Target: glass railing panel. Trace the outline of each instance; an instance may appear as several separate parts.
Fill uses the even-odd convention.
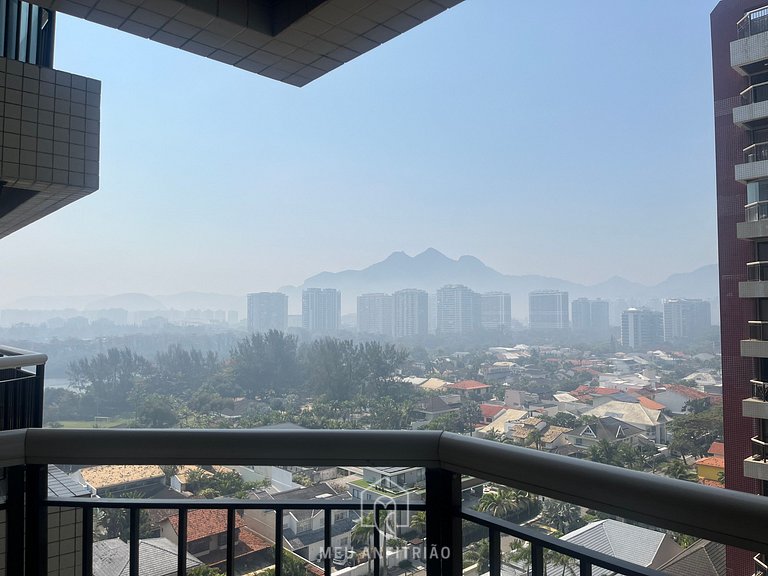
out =
[[[762,321],[748,321],[749,331],[749,340],[757,340],[764,341],[768,340],[768,322]]]
[[[768,6],[766,6],[752,11],[746,14],[737,24],[737,35],[739,39],[742,39],[763,32],[768,31]]]
[[[745,206],[745,222],[753,222],[765,219],[768,219],[768,201],[759,201]]]

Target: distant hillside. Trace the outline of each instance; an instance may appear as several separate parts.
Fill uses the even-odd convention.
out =
[[[580,297],[615,299],[642,302],[647,300],[678,297],[711,299],[716,302],[718,295],[717,265],[709,265],[687,273],[676,274],[655,286],[646,286],[617,276],[596,285],[584,285],[557,278],[535,275],[505,275],[489,267],[473,256],[462,256],[455,260],[431,248],[413,257],[401,252],[395,252],[382,261],[360,270],[348,270],[337,272],[323,272],[306,279],[302,286],[285,286],[279,289],[290,296],[289,305],[293,314],[300,311],[301,289],[310,287],[341,289],[343,312],[354,312],[358,295],[373,292],[390,293],[403,288],[419,288],[432,293],[446,284],[463,284],[478,292],[505,291],[512,295],[514,315],[519,318],[527,317],[527,298],[530,291],[542,289],[568,290],[571,300]]]

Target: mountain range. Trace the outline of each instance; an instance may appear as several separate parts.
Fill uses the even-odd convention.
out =
[[[342,293],[343,312],[354,312],[357,296],[364,293],[379,292],[390,293],[403,288],[420,288],[431,293],[447,284],[463,284],[478,292],[502,291],[511,293],[513,315],[519,318],[527,316],[527,294],[534,290],[567,290],[571,299],[581,297],[628,300],[628,304],[640,305],[649,300],[668,298],[699,298],[711,300],[717,308],[718,292],[718,270],[715,264],[704,266],[691,272],[675,274],[655,285],[645,285],[616,276],[596,285],[583,285],[555,277],[536,275],[505,275],[489,267],[474,256],[463,256],[453,260],[432,247],[415,256],[409,256],[403,252],[395,252],[382,261],[361,270],[347,270],[339,272],[323,272],[309,278],[300,286],[283,286],[279,290],[289,295],[290,306],[296,311],[300,305],[301,289],[310,287],[339,289]]]
[[[289,296],[289,312],[295,314],[300,313],[302,289],[311,287],[340,289],[342,293],[343,313],[355,312],[357,295],[374,292],[390,293],[405,288],[419,288],[432,293],[446,284],[463,284],[478,292],[502,291],[511,293],[513,316],[524,319],[527,315],[527,298],[530,291],[544,289],[568,291],[571,299],[582,297],[626,300],[628,305],[641,305],[650,300],[668,298],[701,298],[713,301],[713,318],[717,313],[718,289],[718,270],[715,264],[704,266],[690,272],[674,274],[662,282],[654,285],[645,285],[616,276],[595,285],[585,285],[554,277],[537,275],[508,275],[500,273],[473,256],[466,255],[454,260],[435,249],[431,248],[412,257],[403,252],[394,252],[385,259],[360,270],[347,270],[336,272],[323,272],[307,278],[301,286],[283,286],[279,290]],[[152,296],[140,293],[129,293],[109,296],[99,295],[46,298],[23,298],[7,308],[28,309],[63,309],[92,310],[122,308],[129,311],[177,309],[216,309],[245,311],[245,296],[198,292],[184,292],[176,294]]]

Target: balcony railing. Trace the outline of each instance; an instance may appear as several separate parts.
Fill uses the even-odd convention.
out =
[[[743,106],[765,101],[768,100],[768,82],[766,82],[749,86],[746,90],[742,91],[740,95],[741,99],[741,105]]]
[[[751,380],[752,388],[752,397],[761,401],[768,402],[768,383],[758,380]]]
[[[737,30],[738,38],[741,39],[763,32],[768,31],[768,6],[749,11],[737,24]]]
[[[764,321],[748,321],[749,333],[749,339],[751,340],[768,341],[768,322]]]
[[[285,510],[310,508],[325,510],[325,544],[330,545],[330,516],[333,509],[384,509],[383,502],[313,501],[187,500],[46,498],[44,472],[47,464],[165,464],[415,466],[426,468],[425,502],[411,507],[426,512],[426,564],[428,576],[462,576],[462,519],[488,528],[490,576],[501,576],[500,534],[510,534],[530,543],[532,575],[542,576],[545,568],[545,550],[553,550],[574,559],[581,575],[591,575],[593,566],[632,576],[659,575],[656,570],[640,567],[506,521],[461,506],[461,475],[479,478],[652,525],[763,553],[768,552],[768,531],[764,530],[768,511],[768,499],[629,470],[443,432],[408,431],[264,430],[97,430],[29,429],[0,432],[0,465],[9,467],[8,497],[5,506],[10,534],[22,535],[8,544],[8,574],[31,576],[46,574],[47,526],[46,506],[84,509],[81,529],[83,574],[92,574],[93,508],[128,508],[130,519],[130,575],[138,576],[140,510],[150,508],[167,508],[179,510],[178,573],[185,574],[187,511],[201,507],[227,510],[226,575],[235,574],[233,543],[236,538],[236,512],[245,509],[273,509],[278,517],[274,531],[276,574],[282,574],[283,523],[278,520]],[[332,574],[330,558],[322,559],[325,576]],[[374,559],[382,543],[374,539]],[[376,574],[381,574],[379,561],[375,561]],[[26,566],[21,560],[26,549]]]
[[[743,149],[744,159],[744,163],[749,163],[768,160],[768,142],[763,142],[759,143],[753,144]]]
[[[0,350],[0,430],[7,430],[42,426],[44,374],[44,366],[47,359],[46,355],[10,347],[4,345]]]
[[[768,281],[768,261],[756,261],[747,263],[748,281]]]
[[[745,205],[745,222],[754,222],[768,218],[768,201],[759,201]]]
[[[768,576],[768,566],[762,560],[762,555],[758,554],[753,558],[755,565],[755,571],[752,576]]]
[[[751,437],[752,449],[752,456],[753,460],[760,461],[765,461],[766,459],[768,444],[760,439],[759,436]]]

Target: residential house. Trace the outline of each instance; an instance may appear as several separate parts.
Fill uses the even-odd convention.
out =
[[[395,511],[395,521],[399,534],[410,529],[410,513],[409,508],[412,503],[423,503],[423,498],[422,494],[425,488],[425,470],[420,467],[363,467],[363,479],[351,482],[348,485],[352,498],[363,503],[379,502],[394,507]]]
[[[529,405],[540,403],[540,398],[538,394],[529,392],[522,390],[506,390],[504,396],[504,401],[505,405],[514,408],[523,408],[527,409]]]
[[[529,437],[535,432],[543,433],[548,424],[540,418],[533,417],[529,417],[513,423],[507,432],[506,436],[514,443],[520,445],[528,445],[530,442]]]
[[[699,400],[705,400],[710,398],[709,394],[703,392],[691,387],[671,384],[667,384],[662,388],[657,389],[654,399],[659,402],[667,406],[667,407],[672,414],[682,414],[687,412],[686,404],[690,401]]]
[[[637,402],[610,401],[595,407],[584,413],[584,416],[593,416],[598,418],[610,416],[644,430],[647,437],[657,444],[666,443],[667,439],[666,425],[671,419],[660,410],[654,410],[646,408]]]
[[[188,512],[187,534],[188,551],[209,566],[220,567],[226,564],[227,511],[220,509],[193,509]],[[246,526],[245,522],[240,514],[235,514],[235,556],[239,567],[257,569],[271,565],[274,561],[274,549],[270,542]],[[178,542],[179,516],[175,514],[163,520],[160,524],[161,536],[171,541],[175,546]]]
[[[656,569],[679,554],[683,550],[669,534],[621,522],[611,519],[607,519],[591,523],[577,530],[564,535],[561,539],[643,567]],[[613,571],[593,566],[592,576],[614,576]],[[546,574],[559,574],[555,566],[547,566]]]
[[[165,538],[151,538],[139,540],[139,563],[142,576],[176,576],[178,565],[177,545]],[[129,568],[130,544],[117,538],[98,541],[93,543],[93,576],[130,576]],[[188,569],[204,565],[201,561],[191,554],[187,552],[186,565]]]
[[[498,414],[492,422],[478,429],[475,434],[479,437],[485,437],[489,435],[495,435],[501,437],[507,437],[507,433],[514,425],[519,420],[527,418],[528,414],[527,410],[517,410],[510,408],[506,408]]]
[[[539,449],[546,451],[554,451],[558,448],[564,446],[568,443],[566,434],[571,430],[566,427],[552,426],[548,426],[542,434],[539,440]]]
[[[660,571],[668,576],[726,576],[726,548],[723,544],[702,539],[697,541],[664,564],[659,567]]]
[[[462,381],[448,384],[446,388],[460,395],[464,399],[469,399],[479,401],[486,398],[490,390],[491,386],[474,380],[464,380]]]
[[[487,425],[494,421],[505,409],[504,405],[487,403],[481,403],[480,406],[482,421],[482,425]]]
[[[312,562],[317,562],[322,559],[322,555],[325,550],[324,531],[325,511],[318,509],[308,509],[298,510],[285,510],[283,517],[283,535],[285,548]],[[308,487],[274,494],[263,492],[254,495],[254,499],[277,502],[288,500],[348,501],[352,498],[349,493],[339,491],[327,482]],[[331,519],[331,546],[336,550],[345,550],[351,548],[351,532],[359,516],[358,511],[342,510],[334,510]],[[271,510],[246,510],[244,515],[246,525],[265,538],[274,538],[276,514]]]
[[[724,456],[709,456],[700,459],[695,462],[698,480],[699,483],[712,486],[724,487],[724,483],[725,461]]]
[[[648,441],[644,434],[645,430],[610,416],[598,418],[588,424],[577,427],[566,433],[566,437],[569,443],[577,447],[587,450],[602,440],[612,443],[627,443],[631,445],[636,445],[644,441]]]
[[[429,422],[438,417],[449,413],[458,411],[460,408],[460,403],[449,403],[455,395],[445,396],[433,396],[429,397],[422,402],[414,409],[414,413],[417,415],[419,427],[425,423]]]

